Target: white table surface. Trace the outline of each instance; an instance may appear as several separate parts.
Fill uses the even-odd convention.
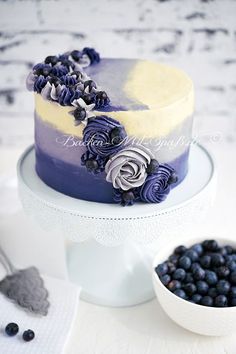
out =
[[[108,308],[96,306],[81,301],[79,308],[75,325],[67,349],[67,354],[184,354],[236,354],[236,342],[234,336],[218,338],[195,335],[179,327],[168,318],[158,304],[157,299],[141,305],[128,308]],[[43,242],[43,234],[24,214],[20,209],[13,215],[0,216],[0,225],[1,243],[15,264],[23,266],[34,262],[41,270],[57,276],[64,277],[66,273],[64,265],[58,261],[63,252],[59,245],[56,252],[50,252],[53,246],[55,250],[55,235],[51,235]],[[186,231],[186,235],[204,235],[208,238],[220,235],[222,237],[234,237],[236,224],[235,217],[236,188],[235,177],[236,170],[233,161],[235,162],[236,142],[227,143],[220,140],[216,142],[209,142],[206,147],[212,152],[217,164],[219,179],[216,199],[214,205],[209,212],[206,222],[201,225],[194,225]],[[21,151],[20,149],[0,149],[0,177],[15,173],[15,165]],[[42,251],[44,254],[44,264],[40,264]],[[45,254],[45,246],[48,251]]]

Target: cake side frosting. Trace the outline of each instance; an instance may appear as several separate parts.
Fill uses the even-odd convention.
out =
[[[35,142],[47,153],[52,155],[52,157],[59,158],[66,161],[70,161],[78,165],[79,163],[78,158],[81,154],[83,141],[82,137],[80,138],[72,134],[60,130],[51,124],[44,121],[35,111]],[[190,137],[192,129],[192,118],[190,117],[181,124],[169,134],[159,138],[158,137],[148,138],[144,136],[140,138],[136,136],[127,135],[127,142],[139,144],[142,144],[151,150],[155,158],[159,161],[169,163],[183,153],[189,147],[186,140],[181,140],[181,137]]]
[[[34,77],[35,105],[35,129],[36,171],[43,181],[56,190],[76,198],[109,203],[118,202],[124,205],[131,205],[135,201],[158,203],[164,200],[172,188],[181,183],[187,173],[188,163],[189,144],[177,144],[173,149],[161,142],[175,140],[181,137],[191,139],[192,117],[194,103],[192,82],[182,71],[165,65],[147,61],[120,59],[104,59],[99,63],[80,69],[86,79],[81,84],[75,81],[73,72],[63,75],[64,85],[41,81]],[[91,93],[95,97],[94,102],[85,101]],[[94,146],[90,139],[97,134]],[[28,77],[28,86],[34,74]],[[106,92],[100,89],[97,83],[105,88]],[[82,90],[82,94],[78,93],[78,86]],[[97,82],[93,84],[91,78]],[[96,145],[102,143],[103,147]],[[71,87],[75,87],[74,92]],[[77,110],[79,115],[77,120]]]
[[[193,114],[194,106],[194,99],[192,82],[183,72],[166,65],[144,61],[124,59],[104,59],[106,62],[105,68],[111,67],[113,75],[115,71],[113,60],[119,66],[119,62],[132,62],[128,67],[126,80],[124,79],[117,81],[110,75],[100,69],[100,64],[95,67],[97,72],[99,72],[98,78],[107,77],[102,82],[103,86],[109,80],[110,84],[114,87],[109,89],[110,97],[117,95],[123,109],[120,111],[117,101],[115,105],[109,105],[109,110],[109,115],[120,121],[126,128],[128,134],[143,137],[144,133],[146,137],[150,138],[154,136],[159,138],[163,137]],[[67,116],[71,110],[70,106],[63,107],[55,102],[44,100],[41,95],[35,94],[35,103],[36,111],[42,119],[52,124],[61,131],[80,137],[83,135],[83,126],[74,127],[74,121]],[[103,115],[108,113],[107,110],[94,110],[94,115]],[[127,97],[133,100],[128,104],[126,100]],[[133,106],[137,108],[138,103],[140,109],[132,109]],[[166,79],[165,85],[163,85],[164,76]],[[121,103],[123,98],[125,104]],[[172,84],[172,82],[177,82],[177,84]]]

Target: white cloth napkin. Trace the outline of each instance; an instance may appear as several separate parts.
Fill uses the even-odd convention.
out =
[[[69,337],[77,311],[80,289],[74,285],[66,281],[44,276],[45,285],[49,292],[50,309],[47,316],[37,316],[30,313],[26,312],[7,299],[4,295],[0,294],[0,325],[1,329],[0,334],[0,353],[5,354],[57,354],[64,353],[66,343]],[[19,326],[19,333],[14,337],[8,337],[4,332],[5,326],[11,322],[16,322]],[[30,342],[24,342],[22,338],[23,330],[32,329],[35,333],[35,338]]]

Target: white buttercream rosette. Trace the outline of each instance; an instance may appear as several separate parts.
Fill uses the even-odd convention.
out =
[[[147,175],[146,171],[147,167],[150,163],[153,158],[151,151],[142,145],[136,146],[128,146],[121,150],[109,159],[105,166],[106,178],[107,181],[112,183],[114,188],[118,189],[119,188],[125,191],[129,190],[133,188],[140,187],[145,182]]]

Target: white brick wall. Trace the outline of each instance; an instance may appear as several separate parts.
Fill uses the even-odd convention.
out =
[[[85,46],[94,46],[104,56],[149,58],[173,64],[183,68],[192,76],[196,89],[196,131],[201,133],[220,132],[225,140],[236,140],[236,121],[235,117],[236,91],[236,1],[232,0],[203,1],[199,0],[89,0],[44,0],[40,1],[20,0],[0,1],[0,144],[9,145],[29,144],[33,138],[33,99],[31,94],[26,91],[24,83],[26,75],[32,63],[39,61],[47,55]]]

